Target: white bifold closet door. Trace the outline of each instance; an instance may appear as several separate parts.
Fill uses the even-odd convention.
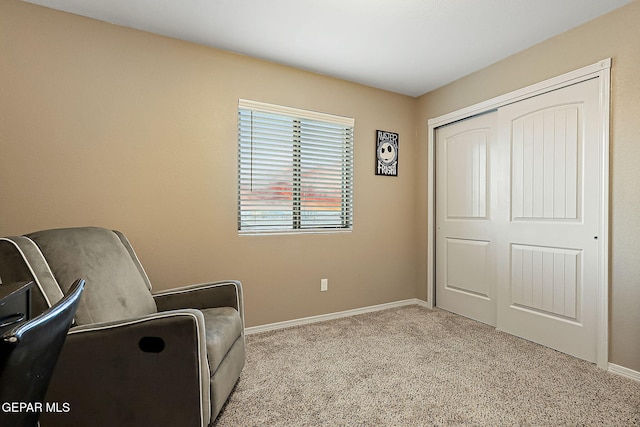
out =
[[[599,82],[592,79],[501,107],[498,111],[449,125],[437,130],[436,143],[436,306],[495,326],[499,329],[592,362],[596,362],[597,336],[598,237],[601,197],[599,193],[601,176],[598,109]]]
[[[497,171],[500,219],[498,225],[500,235],[497,256],[498,328],[592,362],[596,362],[597,336],[598,237],[600,217],[600,147],[598,111],[599,79],[593,79],[506,106],[499,110],[497,150],[499,158]]]
[[[495,326],[496,322],[495,288],[496,272],[495,223],[494,218],[496,207],[491,188],[493,163],[492,156],[492,145],[496,138],[496,112],[491,112],[437,129],[436,145],[436,305],[446,310]]]

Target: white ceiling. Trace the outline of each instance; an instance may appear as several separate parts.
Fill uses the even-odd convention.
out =
[[[411,96],[421,95],[630,2],[630,0],[62,0],[24,0],[32,3],[120,25],[227,50]]]

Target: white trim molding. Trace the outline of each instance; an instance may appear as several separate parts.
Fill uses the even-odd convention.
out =
[[[365,307],[343,311],[308,317],[273,323],[245,328],[245,335],[249,335],[259,333],[283,329],[291,327],[304,325],[347,317],[404,306],[411,305],[419,305],[428,308],[427,303],[422,300],[413,298],[405,300]]]
[[[608,371],[614,374],[622,376],[638,382],[640,382],[640,372],[621,366],[610,363],[608,365]]]
[[[321,121],[340,124],[353,127],[355,123],[355,118],[347,117],[324,113],[296,108],[243,99],[238,99],[238,108],[254,110],[270,113],[280,114],[294,117]]]
[[[609,343],[608,332],[609,276],[609,129],[610,111],[611,57],[598,62],[564,74],[453,112],[428,120],[428,131],[427,218],[427,306],[433,309],[435,298],[435,140],[435,133],[437,128],[484,113],[491,111],[512,103],[595,78],[599,78],[600,86],[600,128],[601,148],[600,159],[601,185],[600,189],[601,205],[599,228],[599,235],[603,237],[598,239],[599,251],[598,279],[597,348],[596,362],[598,367],[605,370],[609,369],[608,358],[608,347]]]

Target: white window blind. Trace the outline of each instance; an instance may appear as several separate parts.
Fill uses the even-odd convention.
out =
[[[240,232],[272,232],[324,230],[350,230],[352,226],[353,170],[353,119],[240,99],[238,111],[238,228]]]

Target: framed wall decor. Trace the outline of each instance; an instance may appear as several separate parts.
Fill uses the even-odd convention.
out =
[[[376,159],[375,174],[385,176],[398,176],[398,155],[399,135],[400,134],[386,131],[378,130],[376,132]]]

